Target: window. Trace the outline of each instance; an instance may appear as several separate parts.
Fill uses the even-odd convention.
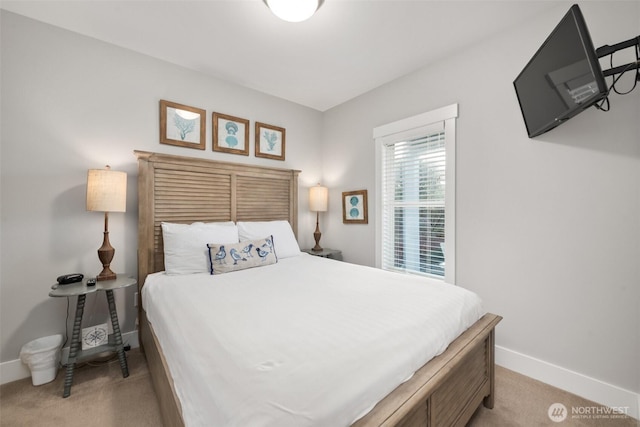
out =
[[[376,146],[377,211],[378,225],[376,232],[376,265],[384,269],[420,274],[443,279],[454,284],[455,224],[455,119],[457,115],[457,104],[373,129]]]

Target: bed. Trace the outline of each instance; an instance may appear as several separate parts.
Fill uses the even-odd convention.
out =
[[[137,151],[139,169],[138,183],[139,213],[138,281],[142,299],[139,316],[140,340],[149,366],[165,425],[170,426],[185,425],[184,409],[171,373],[169,349],[161,347],[153,322],[149,321],[148,314],[157,319],[155,324],[159,329],[162,313],[145,312],[147,290],[145,285],[165,270],[162,223],[190,224],[196,222],[253,222],[278,220],[289,222],[293,234],[297,233],[298,177],[299,171],[294,170],[247,165]],[[434,426],[465,425],[480,404],[492,409],[494,397],[494,330],[501,317],[487,313],[467,327],[447,345],[445,350],[415,371],[408,380],[404,379],[363,416],[353,421],[353,426]],[[338,263],[331,260],[320,260],[305,254],[300,257],[300,262],[313,263],[321,262]],[[285,260],[267,268],[287,268],[289,261]],[[419,337],[414,340],[416,348],[422,344]],[[256,274],[244,271],[228,275],[242,274]],[[307,268],[316,268],[310,263]]]

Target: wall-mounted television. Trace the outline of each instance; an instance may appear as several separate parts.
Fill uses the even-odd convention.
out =
[[[583,16],[578,5],[573,5],[514,81],[514,85],[528,134],[530,138],[543,134],[564,122],[605,97],[607,90],[605,80]]]

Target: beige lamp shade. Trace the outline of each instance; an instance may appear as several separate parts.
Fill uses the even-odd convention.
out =
[[[125,172],[115,171],[111,171],[107,165],[107,169],[98,170],[94,169],[88,171],[87,186],[86,209],[90,211],[115,212],[126,212],[126,188],[127,176]]]
[[[322,186],[318,185],[310,188],[309,198],[309,202],[310,210],[314,212],[323,212],[327,211],[328,203],[328,188]]]

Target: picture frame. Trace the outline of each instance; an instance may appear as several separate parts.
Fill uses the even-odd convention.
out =
[[[368,224],[368,207],[367,190],[356,190],[358,191],[342,192],[342,201],[343,223],[346,224]]]
[[[259,122],[255,122],[255,156],[277,160],[285,160],[286,136],[286,132],[285,128],[274,126]]]
[[[212,114],[213,130],[213,144],[212,149],[215,151],[248,156],[249,154],[249,120],[220,113],[215,112]]]
[[[202,109],[181,104],[165,100],[160,100],[160,143],[165,144],[190,148],[205,150],[206,139],[206,111]]]

